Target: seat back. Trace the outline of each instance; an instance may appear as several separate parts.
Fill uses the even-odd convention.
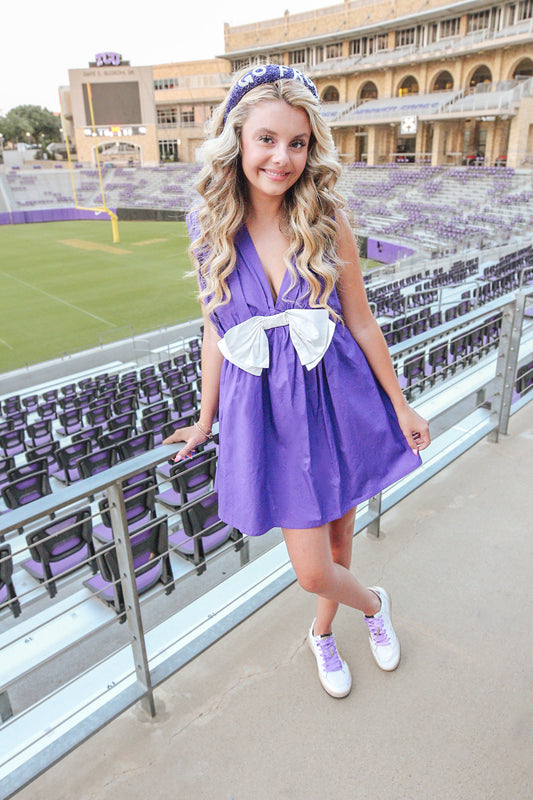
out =
[[[58,449],[55,454],[56,460],[60,468],[64,471],[67,482],[69,483],[77,478],[74,471],[80,458],[88,454],[91,449],[91,441],[87,439],[82,439],[62,448]]]
[[[108,427],[109,431],[128,426],[135,431],[137,419],[136,416],[136,412],[132,410],[109,418],[108,423]]]
[[[213,447],[196,453],[192,458],[177,463],[171,467],[169,475],[173,489],[181,495],[184,503],[188,502],[192,499],[198,497],[200,493],[205,494],[212,489],[216,469],[217,453]]]
[[[12,510],[48,495],[52,493],[49,481],[48,471],[42,471],[27,475],[2,487],[2,496],[7,507]]]
[[[153,477],[150,476],[134,483],[123,485],[123,493],[128,525],[133,524],[149,514],[152,518],[156,516],[155,509],[155,493],[156,483]],[[108,528],[112,527],[109,509],[109,502],[106,496],[99,503],[99,508],[103,524]]]
[[[41,458],[22,464],[18,467],[11,468],[8,473],[9,482],[17,481],[19,478],[39,472],[44,471],[48,473],[48,461],[46,457],[41,457]]]
[[[164,408],[151,413],[142,418],[141,423],[143,431],[159,431],[164,425],[170,421],[170,411],[168,408]]]
[[[98,447],[105,448],[112,446],[118,446],[118,444],[132,437],[132,435],[136,433],[136,430],[129,425],[111,430],[101,435],[98,439]]]
[[[98,450],[93,450],[87,455],[80,458],[77,463],[79,472],[82,478],[87,478],[104,471],[108,469],[117,462],[117,452],[116,447],[112,446]]]
[[[174,395],[173,401],[175,410],[182,416],[189,414],[195,411],[197,406],[197,398],[195,390],[190,390],[175,396]]]
[[[53,437],[52,432],[52,424],[50,419],[41,419],[27,426],[26,430],[33,446],[35,446],[52,441]]]
[[[9,544],[0,544],[0,613],[4,608],[9,607],[14,616],[18,617],[21,611],[20,606],[12,580],[13,568],[13,562],[11,554],[11,549]]]
[[[56,519],[37,529],[32,531],[25,536],[32,558],[36,561],[47,563],[58,561],[63,561],[86,545],[92,546],[92,519],[91,508],[87,506],[76,510]]]
[[[72,435],[72,443],[86,439],[90,441],[93,445],[97,445],[99,439],[102,434],[102,426],[94,426],[89,428],[85,428],[82,430]]]
[[[130,533],[130,539],[137,591],[140,595],[159,581],[168,587],[167,593],[173,589],[173,575],[168,550],[168,525],[166,515],[152,520]],[[120,583],[121,577],[116,550],[112,545],[100,550],[97,556],[98,563],[102,577],[107,583],[116,583],[115,603],[119,612],[125,610]],[[160,567],[156,572],[153,567]]]
[[[121,460],[125,460],[149,451],[153,448],[153,431],[147,431],[127,439],[124,441],[119,443],[117,447],[119,455]]]
[[[59,448],[59,442],[54,440],[46,443],[40,444],[33,448],[26,451],[25,455],[27,462],[38,460],[44,457],[47,459],[48,465],[56,463],[55,454]]]
[[[226,524],[220,520],[218,513],[218,495],[215,491],[194,501],[193,503],[185,505],[180,511],[184,530],[187,536],[192,537],[196,536],[209,535],[217,531]]]
[[[26,450],[25,437],[25,427],[14,428],[3,433],[0,437],[0,447],[2,450],[4,456],[15,455]]]

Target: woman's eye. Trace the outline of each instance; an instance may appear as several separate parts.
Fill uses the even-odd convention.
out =
[[[269,144],[273,142],[273,138],[267,135],[263,135],[259,137],[259,139],[261,142]]]
[[[292,147],[296,149],[300,149],[304,147],[305,147],[305,142],[299,140],[292,143]]]

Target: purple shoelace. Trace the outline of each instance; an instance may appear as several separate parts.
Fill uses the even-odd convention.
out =
[[[334,672],[342,669],[342,663],[336,647],[334,636],[331,635],[323,638],[315,638],[316,643],[323,661],[324,669],[327,672]]]
[[[390,640],[382,619],[379,613],[373,617],[365,617],[365,621],[375,645],[380,646],[390,645]]]

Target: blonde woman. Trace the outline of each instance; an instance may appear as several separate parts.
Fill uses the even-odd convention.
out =
[[[203,199],[199,209],[188,217],[192,254],[199,281],[204,323],[201,411],[194,426],[177,430],[165,443],[185,442],[175,460],[185,459],[210,436],[212,423],[218,413],[220,446],[216,481],[221,519],[253,537],[280,526],[301,587],[317,595],[316,616],[307,635],[324,689],[333,697],[345,697],[351,689],[350,669],[338,652],[331,626],[340,603],[364,612],[372,654],[382,670],[394,670],[400,661],[400,645],[391,622],[389,594],[381,587],[365,588],[350,571],[356,505],[416,468],[420,462],[419,452],[431,442],[427,423],[405,403],[385,342],[367,303],[356,244],[335,187],[340,172],[330,132],[320,113],[317,89],[308,77],[289,67],[266,65],[249,70],[236,81],[214,117],[212,136],[205,148],[206,164],[197,187]]]

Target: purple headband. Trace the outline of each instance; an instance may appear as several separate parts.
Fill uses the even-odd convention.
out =
[[[307,76],[298,70],[286,66],[269,64],[271,65],[256,66],[240,78],[231,90],[226,106],[224,114],[224,124],[232,109],[237,105],[245,94],[252,89],[260,85],[270,83],[283,79],[290,79],[300,81],[318,100],[319,96],[315,85]]]

